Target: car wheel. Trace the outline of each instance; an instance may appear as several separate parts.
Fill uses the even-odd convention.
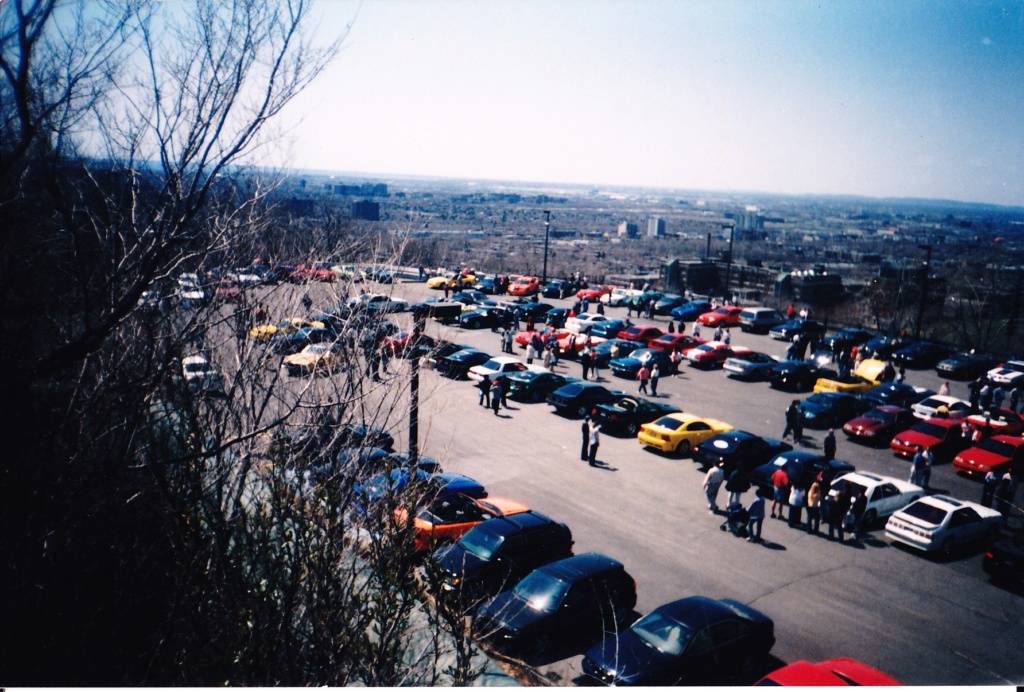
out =
[[[588,411],[586,406],[582,405],[578,407],[577,411],[577,415],[582,418],[582,417],[587,416],[586,415]]]
[[[952,537],[947,537],[942,543],[940,547],[940,553],[944,558],[948,558],[952,556],[955,550],[955,543]]]
[[[687,440],[682,440],[677,446],[675,450],[676,454],[681,457],[688,455],[690,452],[690,442]]]
[[[638,434],[639,430],[639,424],[635,422],[630,422],[632,423],[627,424],[626,431],[628,436],[634,437]]]
[[[862,523],[865,528],[869,527],[873,525],[877,519],[877,512],[873,509],[865,512],[865,513],[862,519]]]
[[[539,403],[542,399],[542,394],[539,390],[535,390],[530,392],[529,397],[529,401],[532,403]]]
[[[726,322],[723,320],[721,320],[717,325],[718,327],[723,328],[726,326]]]

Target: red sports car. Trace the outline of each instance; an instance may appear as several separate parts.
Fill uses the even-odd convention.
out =
[[[961,433],[961,420],[945,418],[928,418],[894,437],[889,445],[896,455],[910,459],[915,455],[919,448],[931,450],[936,463],[949,460],[970,444]]]
[[[990,470],[1001,476],[1011,468],[1015,468],[1018,474],[1024,470],[1024,437],[1017,437],[1005,435],[996,435],[981,442],[977,445],[958,454],[953,461],[954,468],[970,475],[984,475]]]
[[[851,441],[856,441],[865,444],[882,446],[890,443],[894,436],[906,430],[913,425],[919,422],[910,409],[895,406],[883,405],[870,410],[862,416],[853,419],[844,424],[843,431]]]
[[[515,343],[521,348],[525,349],[528,345],[535,334],[539,334],[542,340],[546,342],[550,335],[554,335],[556,339],[560,339],[569,333],[563,329],[558,330],[548,325],[540,324],[535,326],[535,330],[531,331],[524,330],[518,333],[515,337]]]
[[[1008,409],[1002,408],[992,408],[987,411],[988,415],[982,414],[976,414],[967,417],[967,421],[973,428],[982,429],[988,426],[992,435],[1005,435],[1016,436],[1024,433],[1024,417]]]
[[[803,661],[797,661],[768,674],[758,682],[756,686],[793,686],[814,687],[837,686],[900,686],[900,682],[873,667],[849,658],[836,658],[814,663]]]
[[[521,276],[514,281],[510,286],[508,290],[508,295],[519,296],[529,296],[538,293],[540,289],[540,282],[538,277],[534,276]]]
[[[598,302],[603,295],[607,295],[611,293],[614,287],[606,285],[596,285],[581,289],[577,292],[576,297],[581,300],[585,298],[590,302]]]
[[[705,339],[680,333],[667,333],[653,340],[648,343],[648,348],[658,349],[668,353],[677,352],[681,353],[706,343]]]
[[[640,342],[647,344],[665,334],[660,328],[649,325],[635,325],[617,333],[617,338],[632,341]]]
[[[739,325],[739,318],[743,308],[732,306],[723,306],[712,311],[701,314],[697,319],[698,323],[708,326],[716,326],[731,327]]]
[[[414,340],[412,332],[402,332],[385,339],[385,345],[395,357],[403,358],[411,356],[418,352],[421,354],[431,349],[436,345],[436,341],[431,337],[425,334],[421,334]]]
[[[687,351],[683,354],[687,359],[692,367],[710,369],[722,366],[726,360],[734,356],[741,356],[751,353],[751,349],[743,347],[734,347],[721,342],[707,342]]]
[[[303,283],[309,281],[335,282],[338,276],[325,265],[319,264],[298,264],[290,276],[290,280],[297,283]]]

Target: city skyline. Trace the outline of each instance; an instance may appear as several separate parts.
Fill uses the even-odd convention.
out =
[[[1024,2],[779,3],[687,2],[481,2],[390,0],[360,3],[323,3],[321,29],[335,32],[352,23],[337,61],[291,107],[287,167],[394,175],[780,194],[939,199],[1018,206],[1024,202]]]

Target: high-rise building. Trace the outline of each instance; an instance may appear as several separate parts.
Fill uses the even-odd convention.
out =
[[[647,237],[658,237],[665,234],[665,222],[663,218],[659,217],[653,217],[648,220],[647,229]]]
[[[623,221],[618,226],[618,236],[621,237],[636,238],[639,234],[639,229],[637,223]]]

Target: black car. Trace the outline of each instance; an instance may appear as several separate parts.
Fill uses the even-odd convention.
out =
[[[509,398],[520,401],[527,401],[533,403],[544,402],[550,393],[576,380],[573,378],[552,372],[524,370],[517,372],[509,373],[506,377],[510,388],[508,394]]]
[[[553,308],[543,315],[545,324],[557,329],[563,328],[571,310],[568,308]]]
[[[756,678],[756,669],[764,661],[775,642],[773,621],[762,613],[734,600],[715,600],[705,597],[693,596],[660,606],[625,630],[608,636],[588,651],[582,661],[584,675],[606,685],[626,685],[661,686],[682,683],[699,684],[731,677],[738,674]],[[750,685],[754,680],[740,680]]]
[[[338,337],[334,330],[329,328],[303,327],[290,334],[274,336],[272,343],[274,352],[284,355],[291,355],[299,352],[308,345],[335,341]]]
[[[802,401],[800,405],[800,411],[804,426],[815,429],[840,428],[847,421],[869,410],[872,406],[866,401],[853,394],[838,392],[819,392]]]
[[[487,276],[479,277],[478,278],[475,289],[485,294],[492,295],[496,293],[497,286],[496,282],[498,277],[492,276]]]
[[[672,372],[671,356],[668,352],[657,349],[642,348],[634,351],[628,356],[624,357],[620,354],[618,358],[612,359],[609,363],[609,368],[616,376],[634,380],[642,366],[646,366],[650,369],[657,365],[660,373],[667,375]]]
[[[773,490],[772,474],[779,468],[783,468],[791,483],[807,488],[818,475],[824,471],[828,481],[856,470],[852,464],[834,459],[828,461],[822,456],[809,452],[794,450],[780,454],[769,462],[753,469],[749,474],[750,482],[760,490],[770,494]]]
[[[890,337],[882,335],[879,335],[865,342],[859,352],[864,354],[865,357],[871,357],[883,360],[889,359],[895,351],[906,347],[915,341],[911,338],[903,335]]]
[[[614,401],[595,406],[592,415],[605,432],[623,434],[633,437],[637,435],[642,424],[650,422],[670,413],[681,412],[678,407],[658,402],[651,401],[638,396],[626,395]]]
[[[739,467],[749,471],[764,464],[781,453],[790,451],[794,448],[788,443],[770,438],[764,438],[745,431],[735,430],[715,435],[697,446],[694,450],[692,459],[705,470],[719,463],[723,463],[726,474]]]
[[[459,327],[466,329],[494,328],[504,323],[505,312],[503,308],[493,307],[479,307],[470,311],[462,312],[459,318]]]
[[[443,358],[463,350],[472,350],[469,346],[443,340],[439,340],[428,355],[426,361],[429,366],[436,369]]]
[[[797,318],[786,322],[770,330],[769,334],[773,339],[791,341],[796,335],[808,336],[815,334],[821,335],[825,333],[826,329],[822,323],[809,319]]]
[[[542,302],[525,302],[515,306],[521,312],[523,320],[529,316],[533,318],[535,322],[543,322],[543,316],[554,307],[552,305]]]
[[[594,323],[589,328],[588,333],[592,338],[597,337],[604,339],[614,339],[620,331],[627,329],[632,326],[632,322],[626,319],[620,319],[616,318]]]
[[[635,581],[618,561],[600,554],[592,553],[565,558],[533,570],[512,589],[502,592],[481,606],[474,617],[473,628],[478,637],[501,649],[545,653],[554,643],[566,641],[590,643],[609,631],[616,631],[627,623],[637,599]]]
[[[914,387],[903,383],[890,382],[881,384],[859,395],[860,399],[869,402],[872,406],[889,405],[907,409],[914,404],[934,394],[932,390]]]
[[[571,283],[564,280],[553,280],[543,287],[541,293],[544,298],[556,298],[560,299],[572,294],[574,291]]]
[[[624,357],[629,355],[634,351],[644,345],[640,342],[614,338],[602,342],[592,349],[592,363],[599,367],[607,367],[612,357],[612,350],[616,351],[616,357]]]
[[[859,346],[872,338],[872,334],[862,329],[850,328],[842,329],[824,338],[822,342],[825,347],[834,352],[850,350],[853,346]]]
[[[389,450],[393,450],[394,440],[392,435],[382,428],[368,426],[361,424],[346,423],[339,427],[336,435],[338,443],[351,447],[375,447]]]
[[[992,582],[1024,588],[1024,542],[1018,539],[1007,537],[994,542],[984,555],[982,564],[985,572],[990,575]]]
[[[783,361],[773,365],[769,365],[765,371],[764,376],[772,388],[788,391],[807,391],[811,389],[819,378],[833,376],[837,374],[835,370],[821,368],[809,361]]]
[[[494,302],[489,299],[485,294],[478,290],[472,289],[464,289],[451,295],[451,300],[465,305],[479,305],[489,303],[493,306]]]
[[[958,380],[967,380],[974,379],[996,366],[1000,362],[992,356],[970,352],[960,352],[938,362],[935,367],[936,373],[941,377]]]
[[[473,600],[486,595],[494,595],[510,587],[539,566],[571,556],[573,541],[571,532],[567,526],[533,510],[501,517],[494,517],[474,527],[455,543],[440,548],[433,553],[432,560],[442,579],[441,588],[450,591],[457,591],[464,599]]]
[[[897,367],[902,367],[910,369],[921,369],[935,367],[938,362],[948,356],[950,352],[948,348],[930,342],[918,341],[906,347],[893,352],[891,359],[893,364]]]
[[[491,355],[475,349],[465,349],[440,359],[436,366],[437,371],[443,376],[452,379],[466,379],[470,368],[477,365],[481,365],[491,359]]]
[[[550,393],[547,397],[546,402],[555,407],[556,412],[565,415],[585,416],[599,404],[611,402],[622,396],[623,392],[614,392],[596,383],[583,381],[570,383]]]

